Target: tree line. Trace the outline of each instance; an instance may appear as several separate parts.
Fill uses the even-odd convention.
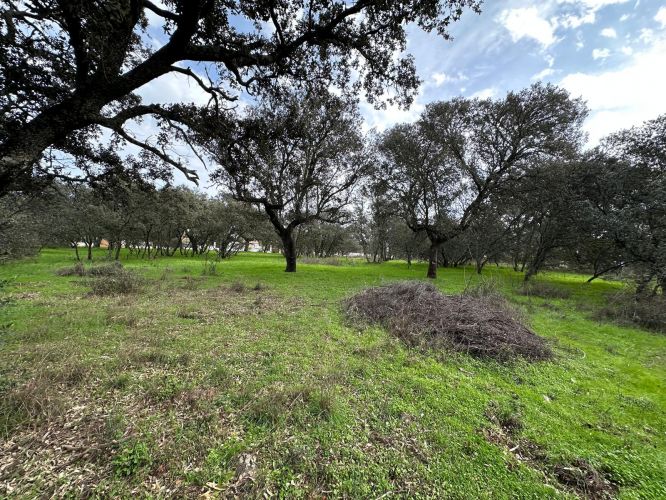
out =
[[[229,120],[202,113],[191,125],[190,139],[210,161],[212,177],[224,194],[215,198],[181,187],[156,188],[140,178],[118,176],[96,186],[55,184],[50,195],[28,203],[39,222],[50,227],[54,242],[85,242],[89,249],[104,236],[118,255],[122,243],[138,256],[193,254],[214,250],[222,259],[234,254],[253,239],[283,252],[288,272],[295,271],[298,255],[328,256],[359,251],[371,261],[427,259],[429,277],[436,278],[438,267],[473,264],[480,274],[487,263],[509,263],[529,279],[547,266],[564,266],[590,273],[591,279],[622,270],[632,273],[639,292],[663,290],[666,285],[666,115],[605,138],[597,147],[586,149],[582,124],[587,112],[585,103],[553,85],[536,84],[498,99],[457,99],[429,104],[416,122],[397,125],[382,133],[364,134],[355,100],[303,89],[269,98]]]
[[[55,241],[84,241],[89,251],[103,235],[117,256],[122,242],[136,255],[148,256],[216,250],[222,258],[234,252],[251,233],[284,252],[287,271],[295,271],[299,253],[327,255],[359,250],[374,262],[396,258],[428,260],[428,277],[435,278],[438,267],[473,263],[480,273],[487,263],[510,263],[528,279],[548,265],[566,265],[590,272],[592,278],[627,269],[635,278],[639,293],[666,287],[664,237],[665,117],[610,135],[593,149],[585,149],[585,103],[556,86],[537,84],[499,99],[455,99],[430,104],[414,123],[396,125],[385,132],[364,134],[357,103],[360,95],[376,107],[388,102],[408,107],[420,85],[412,57],[405,51],[408,25],[449,39],[449,27],[464,15],[480,12],[480,0],[330,1],[263,1],[176,0],[160,5],[148,0],[107,0],[100,2],[41,0],[0,0],[0,233],[0,251],[5,257]],[[167,74],[186,78],[210,98],[206,105],[144,103],[137,89]],[[222,195],[216,198],[173,186],[174,169],[196,183],[197,171],[169,149],[174,140],[186,144],[209,169]],[[160,131],[152,140],[136,136],[131,124],[144,119],[152,120]],[[240,97],[251,97],[253,106],[237,107]],[[150,30],[162,32],[160,43],[154,43]]]

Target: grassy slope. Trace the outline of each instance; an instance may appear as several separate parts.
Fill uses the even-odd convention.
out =
[[[521,277],[505,269],[487,269],[526,310],[535,331],[554,342],[557,358],[550,363],[502,365],[455,354],[438,355],[409,351],[379,328],[362,331],[344,325],[339,312],[340,299],[366,286],[399,279],[422,279],[425,266],[400,263],[347,266],[301,265],[297,274],[285,274],[280,255],[241,255],[217,265],[217,276],[201,276],[204,262],[187,258],[124,262],[150,279],[148,291],[135,296],[90,298],[82,278],[54,276],[54,270],[74,263],[70,251],[46,250],[37,261],[0,266],[0,278],[9,278],[13,303],[2,308],[0,324],[13,323],[0,332],[0,385],[5,433],[0,453],[0,485],[11,486],[14,493],[82,491],[89,488],[124,496],[135,490],[158,496],[195,494],[202,491],[258,494],[265,491],[287,497],[310,496],[376,497],[389,492],[406,496],[466,498],[541,497],[571,495],[553,476],[554,467],[583,458],[620,485],[621,498],[665,498],[666,442],[666,336],[589,320],[590,313],[616,285],[600,281],[585,285],[583,276],[550,273],[542,278],[574,292],[570,299],[545,300],[514,295]],[[442,269],[437,284],[446,292],[457,292],[478,278],[468,269]],[[508,418],[521,424],[511,435],[497,425]],[[234,292],[229,285],[240,279],[248,288]],[[539,449],[537,461],[525,450]],[[251,289],[259,281],[266,289]]]

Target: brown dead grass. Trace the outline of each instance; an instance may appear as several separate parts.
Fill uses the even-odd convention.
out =
[[[381,325],[410,346],[422,346],[435,349],[448,348],[482,358],[489,358],[505,361],[521,357],[531,361],[549,359],[553,354],[547,343],[522,324],[516,311],[509,306],[507,302],[493,295],[487,297],[467,294],[456,296],[442,295],[434,285],[418,282],[399,282],[389,285],[367,289],[345,301],[343,305],[347,317],[354,323]]]

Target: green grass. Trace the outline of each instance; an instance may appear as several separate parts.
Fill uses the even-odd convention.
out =
[[[0,279],[10,280],[3,293],[12,300],[0,308],[0,496],[79,495],[90,493],[106,496],[194,496],[206,492],[217,495],[300,497],[381,497],[514,498],[575,497],[575,491],[557,478],[559,468],[585,461],[615,485],[620,498],[666,498],[666,335],[594,321],[591,314],[622,284],[599,281],[587,284],[581,275],[548,272],[537,279],[570,291],[569,298],[546,299],[518,294],[522,276],[504,268],[488,268],[480,279],[471,269],[441,269],[436,284],[447,293],[457,293],[481,279],[495,279],[511,300],[523,308],[534,330],[551,341],[557,356],[550,362],[501,364],[452,353],[431,353],[409,350],[378,327],[362,330],[346,325],[340,313],[340,300],[365,287],[402,279],[424,279],[424,264],[300,265],[297,273],[287,275],[280,255],[242,254],[217,264],[213,274],[202,259],[178,257],[146,261],[123,258],[123,265],[145,277],[145,287],[131,295],[92,296],[87,277],[56,276],[56,270],[75,264],[71,250],[44,250],[38,259],[0,266]]]

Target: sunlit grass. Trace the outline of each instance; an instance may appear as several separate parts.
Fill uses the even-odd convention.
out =
[[[592,312],[623,285],[600,280],[587,284],[587,276],[548,272],[536,279],[571,291],[569,298],[547,299],[517,294],[523,276],[507,268],[488,267],[480,277],[470,268],[441,269],[436,283],[445,293],[458,293],[481,280],[493,280],[525,313],[533,329],[552,343],[556,356],[553,362],[500,364],[451,353],[411,351],[379,328],[360,330],[347,325],[340,313],[340,300],[365,287],[397,280],[425,279],[425,265],[400,263],[342,265],[302,264],[295,274],[284,273],[281,255],[243,254],[217,264],[215,275],[205,275],[203,258],[177,257],[146,261],[122,257],[123,266],[145,277],[147,284],[140,293],[103,297],[92,296],[84,278],[56,276],[56,270],[74,264],[73,251],[45,249],[38,259],[0,266],[0,278],[10,280],[5,292],[13,300],[1,309],[0,366],[3,439],[19,448],[2,447],[0,465],[11,463],[0,484],[10,484],[25,496],[94,490],[109,495],[130,496],[134,490],[150,495],[194,496],[205,491],[261,496],[264,491],[288,497],[326,496],[375,497],[382,495],[467,498],[541,497],[574,495],[571,488],[557,479],[557,467],[584,459],[613,484],[623,497],[666,498],[663,473],[666,468],[666,336],[592,320]],[[506,419],[520,423],[515,429],[501,428]],[[26,446],[33,450],[29,459],[18,460]],[[48,429],[53,437],[46,444],[41,438]],[[53,467],[54,456],[63,469]]]

